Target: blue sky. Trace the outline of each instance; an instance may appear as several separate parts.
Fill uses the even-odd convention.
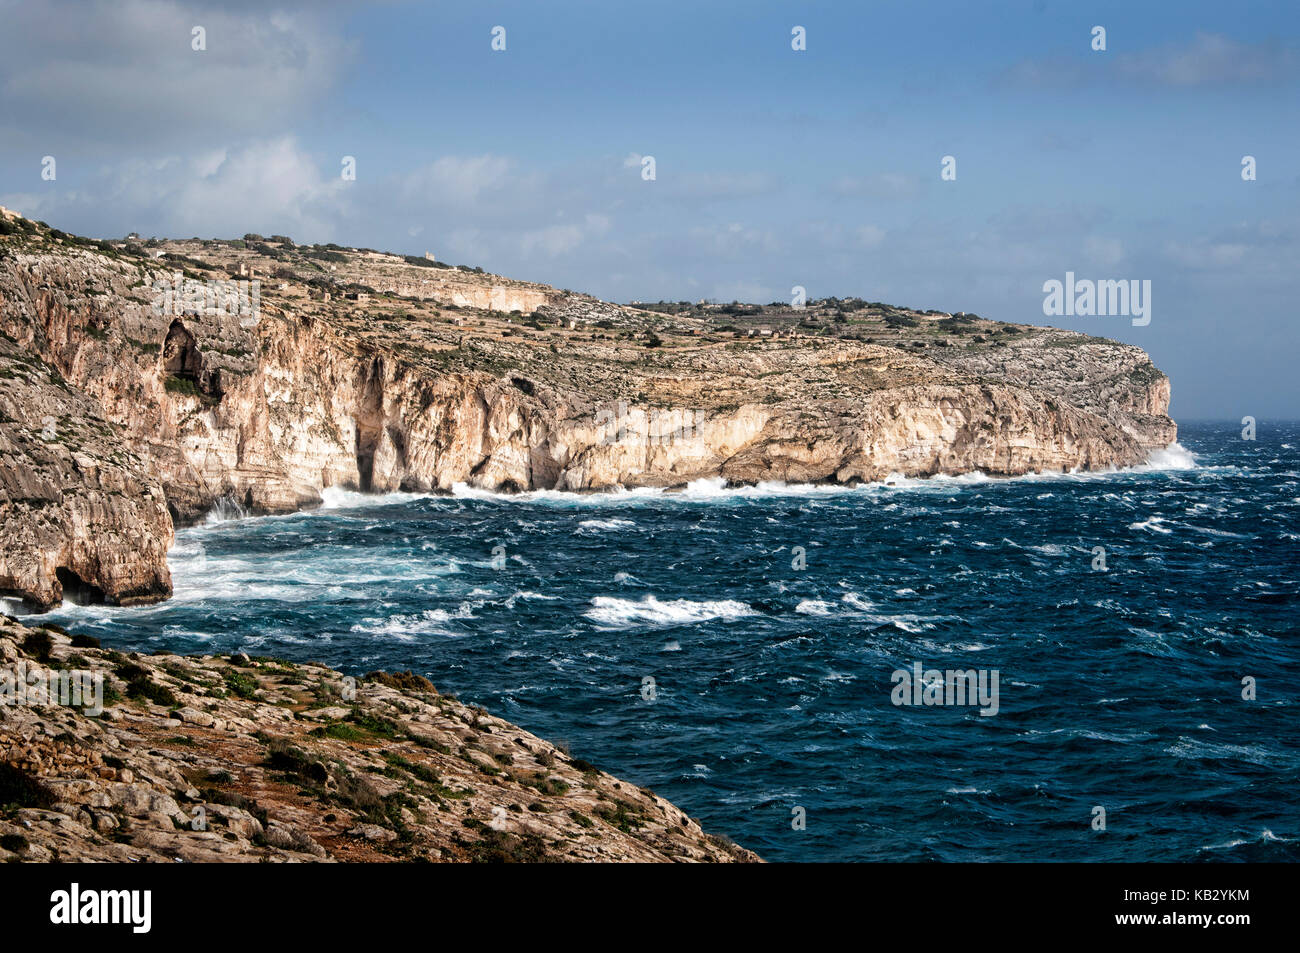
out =
[[[615,299],[789,300],[791,288],[1082,329],[1143,345],[1173,380],[1175,417],[1300,417],[1296,321],[1300,292],[1300,4],[1278,3],[879,2],[549,3],[195,3],[167,1],[0,3],[0,203],[69,230],[92,235],[240,236],[247,231],[420,253]],[[1150,279],[1152,323],[1134,328],[1125,317],[1044,318],[1042,283],[1070,272],[1097,279]],[[791,50],[792,26],[807,28],[807,51]],[[956,157],[957,180],[940,180],[942,156]],[[1258,180],[1241,180],[1242,156],[1256,157]],[[342,156],[356,157],[357,181],[340,178]],[[41,157],[56,157],[57,179],[41,180]],[[1106,52],[1091,50],[1093,26],[1106,27]],[[654,156],[657,179],[642,180],[640,157]],[[506,51],[490,50],[495,25],[506,27]],[[204,26],[207,50],[191,50],[192,27]]]

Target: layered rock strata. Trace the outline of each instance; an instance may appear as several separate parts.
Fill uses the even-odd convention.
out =
[[[743,329],[704,309],[669,316],[537,285],[376,252],[249,242],[90,242],[11,217],[0,254],[0,589],[42,607],[58,602],[66,581],[82,595],[122,603],[168,594],[165,556],[174,521],[188,522],[225,500],[255,512],[281,512],[317,504],[324,489],[446,491],[461,483],[488,490],[598,490],[621,486],[678,486],[699,478],[845,483],[978,470],[994,475],[1134,465],[1175,438],[1167,380],[1139,348],[1070,332],[874,305],[803,311],[795,322]],[[218,306],[187,307],[158,289],[250,280],[261,282],[254,316]]]

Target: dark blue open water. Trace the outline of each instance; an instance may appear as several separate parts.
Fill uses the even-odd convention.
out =
[[[238,650],[325,662],[352,673],[408,667],[618,775],[672,799],[704,824],[775,860],[1300,860],[1300,424],[1263,424],[1252,443],[1232,424],[1183,426],[1180,444],[1134,472],[996,481],[970,477],[851,489],[695,486],[682,495],[369,497],[338,492],[325,509],[293,516],[227,520],[180,532],[172,558],[176,598],[142,610],[71,606],[50,617],[123,649],[208,653]],[[972,706],[896,707],[890,673],[916,662],[927,668],[998,670],[999,712],[985,718]],[[1257,679],[1257,701],[1241,698],[1246,676]],[[807,830],[791,829],[794,807],[806,809]],[[1105,547],[1107,572],[1092,569],[1095,546]],[[1107,811],[1105,832],[1091,829],[1096,806]],[[796,545],[806,549],[806,569],[791,568]],[[642,696],[645,677],[656,680],[653,701]]]

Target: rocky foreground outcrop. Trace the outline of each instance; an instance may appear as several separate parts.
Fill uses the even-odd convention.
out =
[[[0,425],[0,589],[42,607],[58,601],[65,586],[118,603],[168,595],[165,555],[174,521],[191,521],[224,499],[257,513],[314,506],[325,488],[448,490],[460,483],[491,490],[597,490],[623,485],[675,486],[718,475],[731,481],[850,482],[979,470],[996,475],[1133,465],[1173,440],[1168,381],[1138,348],[1072,332],[832,299],[794,314],[741,319],[706,307],[665,314],[420,259],[332,246],[298,246],[287,240],[92,242],[8,214],[0,223]],[[160,301],[178,282],[257,280],[261,289],[254,315]]]
[[[705,833],[697,823],[664,799],[611,776],[509,723],[440,693],[418,675],[375,673],[351,685],[329,668],[242,657],[127,656],[58,631],[25,628],[6,615],[0,620],[0,861],[288,862],[293,861],[619,861],[748,862],[759,858],[722,837]],[[101,715],[73,705],[31,704],[32,698],[4,692],[5,679],[43,685],[49,672],[98,674],[106,687]]]

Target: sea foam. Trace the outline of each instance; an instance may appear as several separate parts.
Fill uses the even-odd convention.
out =
[[[757,615],[756,611],[744,603],[734,600],[699,601],[680,599],[661,601],[652,596],[646,596],[638,601],[614,597],[593,597],[590,608],[583,614],[590,620],[604,626],[665,625],[691,624],[720,619],[728,620]]]

